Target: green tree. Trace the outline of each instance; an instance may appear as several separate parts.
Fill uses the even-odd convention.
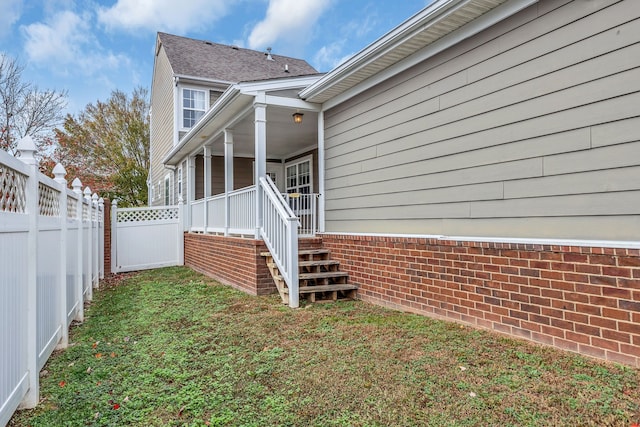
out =
[[[54,154],[49,161],[49,168],[55,162],[60,162],[67,170],[67,177],[78,176],[82,182],[103,197],[118,199],[120,206],[141,206],[147,204],[147,186],[146,181],[149,168],[149,109],[148,90],[144,88],[136,88],[130,96],[119,90],[113,91],[109,99],[104,102],[98,101],[94,104],[89,104],[75,117],[69,114],[64,121],[62,129],[56,131],[57,142]]]

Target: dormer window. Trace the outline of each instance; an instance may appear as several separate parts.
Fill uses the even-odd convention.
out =
[[[182,88],[182,129],[189,129],[195,125],[205,113],[207,108],[207,100],[206,91],[192,88]]]

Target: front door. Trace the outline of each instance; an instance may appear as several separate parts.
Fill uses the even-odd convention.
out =
[[[312,159],[311,155],[286,163],[285,166],[285,191],[288,202],[294,213],[299,219],[301,224],[300,235],[311,235],[315,232],[316,204],[315,196],[313,193],[313,182]]]
[[[285,165],[286,183],[286,193],[291,194],[312,194],[312,160],[311,156],[307,156],[307,157],[290,162]]]

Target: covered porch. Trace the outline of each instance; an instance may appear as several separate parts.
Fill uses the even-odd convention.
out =
[[[239,238],[256,240],[256,247],[264,244],[277,268],[287,292],[289,305],[295,308],[298,304],[298,237],[312,237],[323,228],[323,197],[322,160],[318,154],[322,152],[323,117],[318,105],[300,100],[297,96],[299,90],[320,77],[312,76],[244,83],[231,86],[193,128],[185,135],[164,160],[165,166],[177,170],[177,192],[185,203],[185,231],[192,235],[198,234],[230,239],[225,244]]]

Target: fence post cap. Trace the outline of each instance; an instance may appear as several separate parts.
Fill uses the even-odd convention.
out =
[[[72,181],[72,187],[74,192],[78,194],[79,194],[83,191],[81,191],[82,184],[81,180],[77,177]]]
[[[178,198],[178,204],[184,204],[184,200],[181,194]]]
[[[101,196],[98,200],[99,207],[100,206],[104,206],[104,200]]]
[[[61,163],[57,163],[53,169],[52,173],[53,172],[55,179],[57,182],[66,183],[66,179],[65,178],[66,174],[66,170],[64,167]]]
[[[85,196],[85,197],[90,198],[91,196],[91,190],[88,186],[86,187],[85,188],[83,192]]]
[[[98,197],[97,193],[94,192],[91,197],[93,201],[96,201],[97,202],[99,198],[99,195]]]
[[[17,146],[17,150],[20,155],[20,159],[25,163],[31,165],[36,165],[39,163],[35,157],[35,152],[37,151],[37,147],[35,143],[30,135],[27,135],[18,142]]]
[[[112,208],[117,208],[118,203],[118,199],[116,198],[112,200],[111,204]]]

